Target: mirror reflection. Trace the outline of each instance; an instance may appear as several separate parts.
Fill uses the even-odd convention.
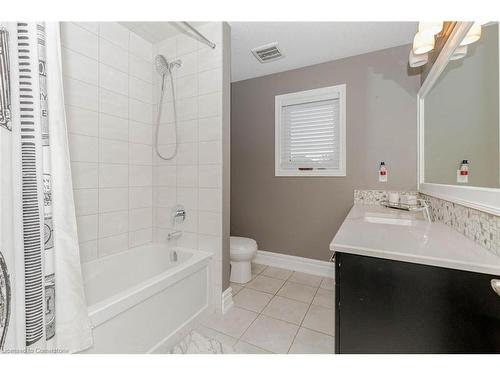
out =
[[[498,23],[483,25],[481,38],[477,42],[468,45],[466,55],[459,59],[450,61],[434,86],[425,99],[424,118],[425,182],[429,183],[496,188],[500,187],[499,108],[499,52]]]

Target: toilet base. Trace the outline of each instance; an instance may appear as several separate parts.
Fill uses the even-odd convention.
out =
[[[246,283],[250,281],[252,277],[251,268],[251,261],[231,261],[230,264],[231,264],[230,281],[235,283],[242,284]]]

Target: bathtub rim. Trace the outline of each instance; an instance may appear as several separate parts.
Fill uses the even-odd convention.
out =
[[[124,290],[105,299],[87,307],[88,314],[92,324],[92,329],[99,326],[121,313],[174,284],[186,277],[210,265],[210,261],[213,257],[213,254],[201,250],[197,250],[181,247],[174,247],[166,250],[184,251],[192,254],[192,256],[184,262],[137,284],[130,288]],[[119,253],[98,259],[97,261],[118,255],[122,255],[127,252],[139,249],[141,245]],[[146,243],[144,246],[151,245]]]

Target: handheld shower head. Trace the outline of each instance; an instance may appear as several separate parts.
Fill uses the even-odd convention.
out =
[[[166,59],[163,55],[157,55],[155,58],[155,63],[156,71],[161,75],[165,75],[169,73],[170,71],[170,67]]]
[[[181,67],[181,60],[174,60],[173,62],[169,63],[163,55],[157,55],[155,58],[155,64],[156,70],[161,76],[166,75],[170,73],[173,67],[177,67],[177,68]]]
[[[156,70],[161,77],[161,89],[159,99],[156,123],[155,140],[155,145],[156,153],[160,159],[167,160],[173,159],[177,153],[178,142],[177,141],[177,117],[174,84],[174,78],[172,74],[172,69],[181,67],[182,63],[180,59],[175,60],[169,63],[165,57],[159,54],[155,56],[154,63]],[[172,91],[173,112],[175,137],[175,146],[173,152],[170,156],[166,156],[162,155],[159,149],[159,133],[163,99],[166,85],[166,80],[169,75],[170,77],[170,87]]]

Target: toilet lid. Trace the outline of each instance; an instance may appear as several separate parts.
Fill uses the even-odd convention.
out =
[[[255,240],[249,238],[232,236],[230,238],[230,248],[231,252],[246,252],[250,251],[257,250],[257,244]]]

